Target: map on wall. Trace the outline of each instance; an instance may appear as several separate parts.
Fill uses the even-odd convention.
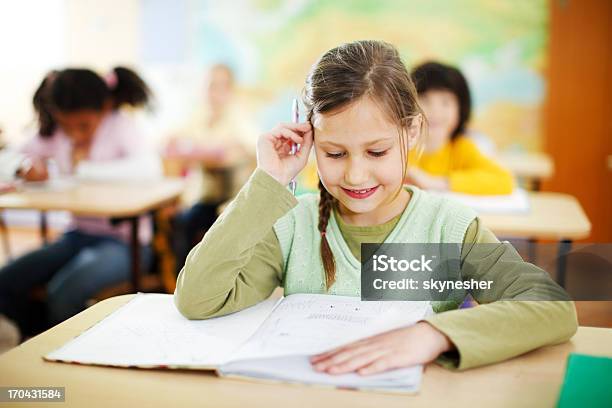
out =
[[[235,0],[230,2],[202,1],[163,2],[158,0],[143,0],[143,7],[157,10],[155,14],[163,14],[166,7],[173,7],[173,16],[184,15],[184,24],[175,24],[187,38],[187,49],[175,55],[201,67],[223,61],[236,71],[241,94],[257,112],[260,127],[267,128],[280,121],[289,119],[291,99],[300,93],[308,69],[324,51],[341,43],[361,39],[380,39],[395,44],[408,67],[429,60],[436,60],[458,66],[468,78],[473,98],[473,112],[470,129],[491,139],[500,150],[537,150],[540,146],[542,107],[546,83],[544,72],[546,68],[548,20],[548,7],[546,1],[431,0],[427,1],[405,0],[378,1],[374,0]],[[183,11],[177,14],[177,6]]]

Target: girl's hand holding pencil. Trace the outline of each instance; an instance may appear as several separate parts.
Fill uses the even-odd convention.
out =
[[[269,174],[283,185],[288,185],[291,180],[306,166],[313,143],[313,131],[310,122],[304,122],[302,123],[282,123],[278,125],[270,131],[260,136],[257,142],[257,166]],[[291,154],[291,148],[294,143],[301,145],[295,154]]]

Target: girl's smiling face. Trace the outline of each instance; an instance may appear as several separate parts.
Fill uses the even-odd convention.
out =
[[[406,153],[402,154],[402,149],[408,150],[408,146],[402,147],[398,134],[398,127],[388,119],[375,101],[367,97],[363,97],[343,110],[329,114],[317,114],[313,115],[314,144],[319,176],[324,186],[331,195],[338,200],[339,211],[345,221],[355,225],[378,225],[390,220],[403,211],[411,195],[402,187]],[[418,136],[420,127],[420,117],[406,129],[405,136],[411,147]]]

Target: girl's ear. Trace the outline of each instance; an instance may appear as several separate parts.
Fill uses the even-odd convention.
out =
[[[416,147],[420,137],[421,137],[421,132],[423,120],[422,114],[417,114],[411,121],[410,125],[407,128],[407,135],[406,133],[408,144],[408,149],[411,150]]]

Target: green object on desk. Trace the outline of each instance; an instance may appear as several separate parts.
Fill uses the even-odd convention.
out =
[[[612,407],[612,358],[592,356],[581,354],[571,353],[568,359],[567,367],[563,385],[558,404],[558,408],[575,407],[604,407],[608,408]]]

